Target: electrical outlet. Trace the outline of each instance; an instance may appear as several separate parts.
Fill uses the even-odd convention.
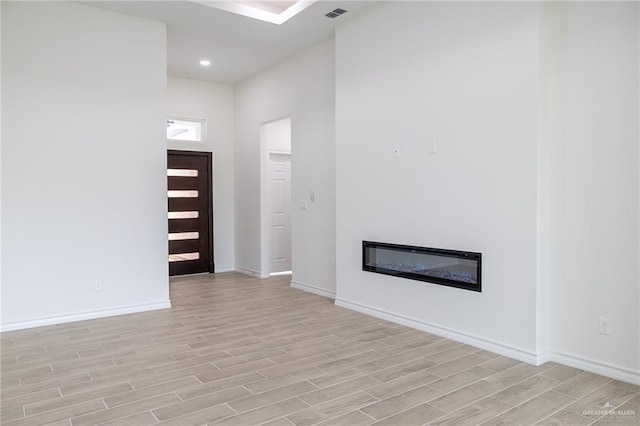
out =
[[[611,333],[611,328],[610,330],[611,325],[611,321],[609,318],[601,317],[600,316],[599,326],[600,332],[601,334],[610,335]]]
[[[102,282],[100,280],[96,280],[95,283],[95,290],[97,291],[101,291],[102,289]]]

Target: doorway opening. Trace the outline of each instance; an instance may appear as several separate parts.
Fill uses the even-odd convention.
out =
[[[214,272],[213,234],[212,179],[212,154],[208,152],[182,151],[168,150],[167,159],[168,216],[169,276]]]
[[[261,268],[264,276],[284,275],[292,273],[291,226],[291,121],[290,117],[264,123],[261,127],[261,242]]]

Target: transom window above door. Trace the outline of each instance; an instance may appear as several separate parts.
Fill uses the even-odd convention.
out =
[[[169,116],[167,119],[167,139],[181,141],[202,142],[206,140],[206,124],[204,119],[199,119],[179,117],[173,117]]]

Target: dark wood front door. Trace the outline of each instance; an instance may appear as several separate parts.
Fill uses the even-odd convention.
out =
[[[209,272],[214,272],[213,244],[212,172],[212,154],[205,152],[179,151],[169,150],[167,159],[168,193],[169,265],[169,276]]]

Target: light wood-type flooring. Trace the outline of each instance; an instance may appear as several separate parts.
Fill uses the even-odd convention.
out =
[[[261,280],[233,273],[171,279],[172,309],[85,321],[1,334],[1,425],[146,425],[163,424],[183,426],[208,424],[289,426],[334,425],[534,425],[640,424],[640,387],[553,363],[535,367],[463,344],[334,306],[332,300],[290,288],[288,276]]]

